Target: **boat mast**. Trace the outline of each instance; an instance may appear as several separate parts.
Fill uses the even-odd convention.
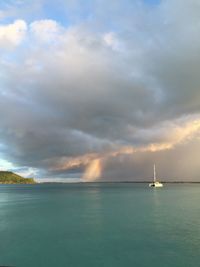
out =
[[[156,172],[155,163],[154,166],[154,184],[156,181]]]

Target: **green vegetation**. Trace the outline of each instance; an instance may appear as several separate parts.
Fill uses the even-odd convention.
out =
[[[16,174],[12,172],[6,171],[0,171],[0,184],[34,184],[36,183],[33,178],[24,178],[19,175]]]

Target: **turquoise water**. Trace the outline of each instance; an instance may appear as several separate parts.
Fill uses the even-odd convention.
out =
[[[73,267],[98,267],[120,267],[124,266],[129,267],[166,267],[194,267],[199,266],[200,252],[200,184],[170,184],[161,189],[148,188],[147,184],[115,183],[117,184],[52,184],[30,185],[0,185],[0,265],[7,265],[23,267],[58,267],[62,266]]]

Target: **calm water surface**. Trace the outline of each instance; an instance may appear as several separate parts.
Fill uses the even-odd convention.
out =
[[[106,184],[52,184],[30,185],[0,185],[0,265],[7,265],[23,267],[58,267],[62,266],[73,267],[105,267],[134,267],[180,267],[193,267],[200,266],[200,184],[181,184],[167,185],[163,188],[158,190],[150,188],[145,184],[122,183],[118,184]]]

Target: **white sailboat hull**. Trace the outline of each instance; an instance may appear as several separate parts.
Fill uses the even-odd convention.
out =
[[[158,188],[163,187],[163,184],[159,182],[152,182],[154,183],[150,183],[149,186],[150,187],[154,187]]]

